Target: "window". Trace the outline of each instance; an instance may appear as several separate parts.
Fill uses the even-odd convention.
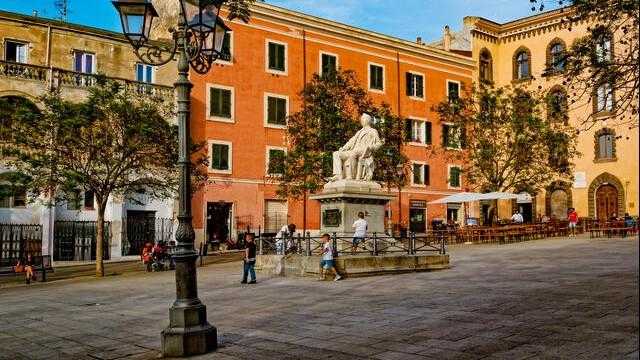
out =
[[[461,171],[460,167],[454,166],[450,166],[449,168],[449,172],[448,183],[450,188],[460,188],[461,186]]]
[[[233,62],[232,61],[233,51],[233,32],[229,31],[225,35],[222,46],[220,58],[219,57],[218,62],[229,63]]]
[[[462,146],[462,134],[460,128],[457,126],[449,124],[442,124],[443,147],[451,149],[460,149]]]
[[[424,77],[422,74],[407,72],[406,75],[406,95],[410,97],[415,98],[424,99]]]
[[[95,73],[95,56],[94,54],[82,51],[74,51],[74,71],[81,73],[91,74]]]
[[[153,83],[154,81],[154,67],[150,65],[138,63],[136,65],[136,81],[140,82],[149,83]]]
[[[18,188],[18,189],[13,190],[11,194],[7,194],[3,196],[0,194],[0,208],[11,208],[26,207],[26,191],[22,188],[23,189]]]
[[[12,41],[5,41],[5,61],[9,62],[22,63],[27,63],[27,56],[28,44],[20,42]]]
[[[492,82],[493,80],[492,57],[490,53],[487,49],[483,49],[480,54],[479,61],[479,77],[482,82]]]
[[[274,73],[281,74],[286,74],[286,64],[287,58],[286,54],[287,50],[286,48],[286,44],[272,41],[267,41],[267,48],[268,56],[267,67],[267,71]]]
[[[611,37],[607,34],[600,36],[596,44],[596,50],[595,48],[596,56],[596,61],[599,63],[604,63],[608,62],[612,60],[612,50]]]
[[[265,125],[268,126],[284,127],[286,124],[288,113],[288,97],[279,95],[269,94],[265,94],[265,113],[266,121]]]
[[[411,119],[407,119],[405,125],[405,137],[407,142],[417,143],[424,144],[432,144],[432,126],[431,122],[426,121],[422,120]]]
[[[566,122],[568,118],[568,113],[567,115],[568,107],[567,96],[566,92],[563,88],[559,87],[554,87],[549,93],[547,97],[547,118],[549,122]]]
[[[286,153],[284,149],[280,148],[271,148],[271,147],[267,149],[267,175],[281,175],[284,173],[285,159],[285,155]]]
[[[459,98],[460,94],[460,83],[456,81],[448,80],[447,81],[447,95],[449,99],[450,100],[454,100]]]
[[[210,141],[210,152],[211,156],[210,161],[210,169],[214,172],[225,173],[230,174],[232,170],[232,146],[230,142],[218,141]]]
[[[380,92],[384,91],[384,66],[377,64],[369,63],[369,90],[380,91]]]
[[[323,75],[333,73],[337,70],[337,55],[321,52],[320,55],[320,75]]]
[[[595,107],[594,110],[595,113],[605,112],[609,112],[613,110],[614,103],[613,92],[611,84],[606,83],[601,85],[597,88],[596,93],[594,104]]]
[[[616,136],[614,130],[606,128],[596,131],[595,138],[596,143],[595,146],[595,151],[596,149],[595,158],[597,160],[615,160],[616,156]]]
[[[422,163],[413,163],[413,175],[412,184],[414,185],[421,186],[430,185],[430,169],[429,165]]]
[[[84,208],[89,209],[93,209],[94,207],[94,201],[95,195],[93,191],[89,190],[84,192]]]
[[[219,85],[209,85],[208,117],[209,120],[228,122],[233,122],[234,118],[234,91],[232,87],[227,87]]]
[[[547,67],[552,72],[560,72],[564,71],[566,62],[565,45],[561,40],[555,40],[549,45],[547,57],[548,62]]]
[[[517,51],[514,57],[514,72],[513,76],[514,80],[520,80],[529,79],[531,76],[531,62],[530,53],[528,49],[524,49]]]

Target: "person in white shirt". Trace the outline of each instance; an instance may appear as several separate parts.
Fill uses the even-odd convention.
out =
[[[296,228],[295,224],[291,224],[287,225],[285,224],[276,235],[276,242],[275,242],[277,254],[285,255],[286,251],[290,250],[294,247],[293,238]],[[289,240],[285,243],[285,240]]]
[[[322,258],[320,262],[320,276],[319,280],[324,282],[325,278],[326,272],[331,272],[334,276],[334,281],[339,281],[342,277],[340,276],[335,268],[334,254],[334,250],[330,240],[330,235],[325,233],[321,237],[323,244],[323,251]]]
[[[520,211],[516,211],[511,218],[512,223],[518,224],[522,224],[524,221],[523,216],[518,212]]]
[[[359,243],[365,241],[366,233],[368,229],[368,222],[364,219],[365,215],[363,212],[358,212],[358,219],[353,223],[352,227],[354,231],[352,246],[352,254],[356,254]]]

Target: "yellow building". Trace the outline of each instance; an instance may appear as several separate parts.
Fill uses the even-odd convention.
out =
[[[606,111],[609,105],[602,99],[598,102],[597,96],[585,95],[568,105],[569,124],[580,130],[577,147],[582,156],[574,159],[575,166],[573,183],[558,181],[551,184],[545,184],[544,189],[534,196],[530,210],[533,216],[546,215],[560,219],[566,218],[567,208],[574,207],[580,216],[596,219],[606,219],[614,215],[621,217],[626,213],[638,216],[638,158],[639,142],[637,129],[629,129],[628,125],[619,125]],[[567,100],[567,90],[563,84],[562,62],[555,63],[553,59],[559,55],[577,39],[586,35],[588,23],[574,24],[570,31],[567,23],[562,21],[570,10],[546,12],[504,23],[498,23],[479,17],[465,17],[463,31],[451,32],[446,27],[443,39],[435,45],[457,52],[470,52],[477,65],[475,76],[476,83],[481,79],[492,81],[496,87],[508,86],[522,86],[534,90],[541,89],[563,103]],[[617,34],[613,34],[611,42],[608,46],[616,57],[616,42]],[[502,209],[500,217],[511,214],[509,209]]]

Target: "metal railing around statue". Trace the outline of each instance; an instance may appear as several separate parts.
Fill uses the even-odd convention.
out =
[[[429,253],[446,254],[446,246],[447,238],[442,236],[418,235],[412,232],[406,237],[396,237],[374,233],[360,241],[354,247],[354,236],[349,234],[341,235],[333,233],[330,238],[334,249],[336,249],[338,256],[360,255],[379,256],[390,254],[401,254],[414,255],[422,253]],[[321,236],[311,236],[308,232],[304,237],[301,233],[282,238],[263,236],[258,237],[258,254],[263,255],[284,255],[295,254],[305,256],[322,255],[323,243]]]

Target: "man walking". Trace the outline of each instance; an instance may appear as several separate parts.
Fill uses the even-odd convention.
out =
[[[366,234],[368,227],[368,222],[364,219],[365,215],[363,212],[358,212],[358,219],[353,223],[352,228],[354,229],[354,233],[352,243],[352,254],[355,254],[357,252],[358,244],[365,240]]]
[[[254,241],[254,234],[250,233],[245,233],[245,251],[243,263],[243,275],[242,279],[241,284],[247,284],[247,280],[249,273],[251,277],[249,284],[256,284],[255,264],[256,260],[256,245]]]
[[[334,250],[330,240],[329,234],[325,233],[321,237],[323,244],[323,252],[322,259],[320,263],[320,276],[319,280],[324,282],[327,271],[334,275],[334,281],[338,281],[342,278],[337,272],[335,268],[334,254]]]

